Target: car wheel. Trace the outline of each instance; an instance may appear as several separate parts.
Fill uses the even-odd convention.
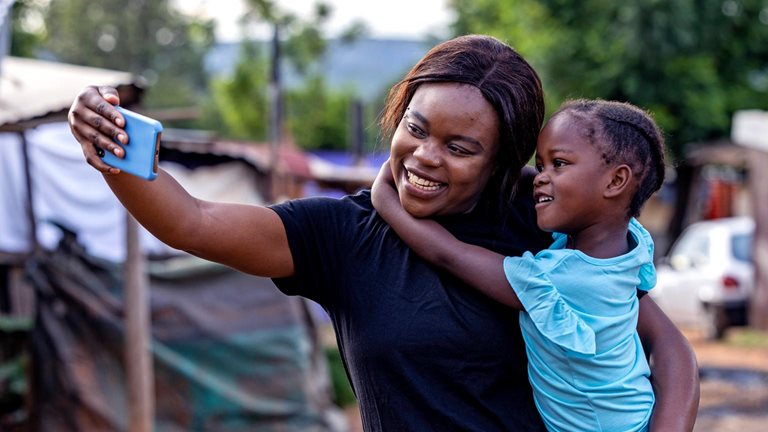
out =
[[[727,315],[723,307],[715,305],[709,304],[704,306],[705,313],[704,322],[705,338],[712,340],[718,340],[722,339],[728,326],[728,322]]]

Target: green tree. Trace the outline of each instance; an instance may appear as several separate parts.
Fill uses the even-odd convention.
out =
[[[37,51],[45,38],[43,16],[44,9],[38,1],[32,0],[16,0],[12,7],[12,21],[10,53],[12,56],[27,57],[34,57]]]
[[[632,2],[613,2],[605,0],[520,0],[499,5],[489,1],[454,0],[450,3],[458,11],[457,29],[463,32],[485,32],[488,27],[513,44],[519,41],[521,51],[542,74],[549,101],[575,97],[596,97],[629,101],[650,110],[665,131],[672,156],[681,156],[686,144],[729,135],[732,112],[741,108],[768,108],[768,8],[763,0],[683,0],[672,2],[656,0],[639,0]]]
[[[301,147],[307,149],[344,150],[348,148],[349,124],[348,118],[353,96],[350,92],[329,91],[321,75],[317,75],[308,79],[302,88],[288,92],[286,99],[288,126],[297,144]]]
[[[352,96],[350,92],[330,90],[322,78],[322,71],[317,69],[318,60],[327,47],[322,28],[332,12],[324,2],[317,2],[313,13],[305,20],[283,10],[270,1],[250,0],[248,12],[241,22],[246,26],[256,23],[266,23],[279,29],[281,54],[279,64],[281,72],[287,65],[303,77],[304,85],[299,88],[288,90],[283,89],[283,129],[289,131],[299,146],[308,149],[347,149],[349,106]],[[209,106],[208,124],[216,127],[222,134],[236,138],[263,140],[268,138],[268,122],[270,109],[268,94],[269,78],[274,66],[271,53],[263,49],[269,45],[253,42],[246,42],[240,56],[236,70],[232,77],[214,81],[212,88],[212,102]],[[357,23],[344,36],[347,42],[365,33],[365,27]]]
[[[145,105],[153,107],[169,107],[188,106],[196,103],[206,89],[207,79],[202,63],[203,57],[213,42],[213,21],[195,19],[185,16],[173,9],[169,0],[141,1],[104,0],[99,2],[87,0],[51,0],[47,12],[45,21],[47,33],[46,48],[61,61],[77,64],[128,71],[144,77],[149,85],[144,100]]]
[[[260,23],[269,25],[277,29],[284,37],[279,40],[281,54],[277,65],[281,67],[290,62],[300,73],[306,73],[306,68],[325,50],[325,42],[321,35],[319,28],[328,15],[328,11],[323,4],[316,7],[315,14],[309,21],[302,21],[294,14],[283,11],[271,1],[259,0],[249,0],[247,13],[240,19],[243,30],[243,40],[237,65],[231,77],[213,80],[211,84],[211,98],[206,110],[207,119],[203,124],[213,128],[226,136],[241,139],[264,140],[268,139],[268,123],[270,110],[269,87],[274,66],[270,44],[253,41],[247,33],[248,26]]]
[[[325,52],[326,44],[322,29],[325,23],[331,15],[332,9],[328,4],[322,1],[317,1],[314,5],[312,14],[306,19],[300,19],[296,14],[280,8],[271,0],[247,0],[248,10],[242,21],[245,25],[261,22],[278,28],[281,36],[281,48],[283,54],[299,73],[305,73],[308,66]]]
[[[457,11],[457,17],[452,26],[453,33],[457,35],[479,33],[491,35],[505,41],[523,55],[539,73],[545,83],[550,81],[546,79],[547,73],[545,66],[550,52],[554,49],[562,38],[558,27],[551,18],[547,7],[537,0],[516,0],[512,2],[491,0],[449,0],[449,5]],[[547,86],[545,86],[545,103],[550,111],[561,102],[561,98]]]
[[[211,84],[211,93],[212,99],[207,108],[202,124],[232,138],[266,140],[267,130],[268,102],[267,96],[268,86],[268,63],[266,58],[255,43],[246,42],[241,45],[241,52],[233,75],[228,78],[214,79]]]

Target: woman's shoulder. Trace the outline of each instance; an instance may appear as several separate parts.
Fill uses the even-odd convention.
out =
[[[295,235],[300,237],[335,238],[340,236],[351,237],[353,233],[350,227],[362,227],[370,225],[365,220],[372,218],[374,213],[370,198],[370,193],[361,193],[339,197],[315,196],[289,200],[269,206],[280,218],[289,237]]]
[[[293,199],[278,203],[268,206],[279,213],[286,212],[320,212],[344,214],[357,212],[364,213],[372,212],[373,208],[370,196],[370,190],[365,189],[356,193],[339,197],[327,196],[312,196]]]

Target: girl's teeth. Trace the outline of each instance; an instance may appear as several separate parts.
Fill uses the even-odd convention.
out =
[[[422,178],[410,172],[407,172],[407,178],[409,183],[421,189],[431,191],[439,189],[442,183],[433,182]]]

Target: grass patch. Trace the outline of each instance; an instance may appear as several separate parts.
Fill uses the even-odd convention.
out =
[[[741,328],[737,329],[729,329],[726,339],[726,343],[730,346],[741,348],[768,348],[768,332],[761,330],[749,328]]]

